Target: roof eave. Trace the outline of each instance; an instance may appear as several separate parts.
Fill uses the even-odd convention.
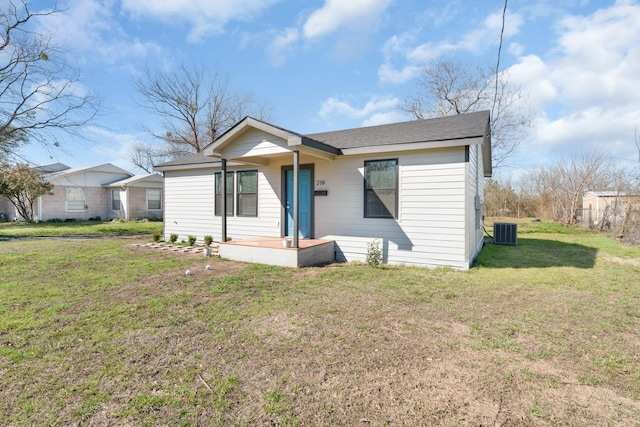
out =
[[[475,136],[471,137],[448,140],[426,141],[389,144],[383,145],[352,148],[346,148],[341,150],[343,155],[355,155],[409,151],[443,148],[460,147],[471,145],[482,144],[484,140],[484,136]]]
[[[206,169],[221,169],[221,161],[216,158],[213,161],[204,163],[194,163],[174,165],[155,166],[154,170],[162,172],[169,171],[189,170]],[[245,166],[250,163],[239,161],[230,161],[227,163],[227,167],[241,167]]]

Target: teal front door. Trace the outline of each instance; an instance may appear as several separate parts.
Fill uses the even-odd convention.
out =
[[[301,169],[299,172],[299,225],[299,238],[311,238],[312,211],[311,204],[312,184],[311,169]],[[286,194],[285,215],[285,235],[289,237],[293,236],[294,223],[293,212],[293,170],[285,170],[285,190]]]

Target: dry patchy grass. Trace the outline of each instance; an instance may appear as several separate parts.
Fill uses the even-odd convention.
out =
[[[0,413],[9,425],[440,425],[637,425],[640,418],[640,297],[637,249],[617,246],[593,234],[529,235],[516,247],[487,247],[475,268],[468,272],[340,264],[296,270],[160,253],[133,247],[124,241],[14,242],[0,244],[0,265],[7,280],[0,287],[0,398]],[[555,258],[567,250],[564,262]],[[184,277],[186,267],[196,274]],[[517,268],[508,266],[510,256]]]

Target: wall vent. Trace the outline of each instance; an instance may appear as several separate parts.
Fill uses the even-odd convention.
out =
[[[493,237],[493,241],[495,244],[506,245],[517,245],[517,223],[494,223]]]

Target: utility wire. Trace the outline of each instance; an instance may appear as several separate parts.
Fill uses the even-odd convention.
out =
[[[505,0],[502,16],[502,25],[500,35],[499,44],[495,74],[495,90],[493,104],[491,113],[492,119],[495,117],[494,113],[498,95],[498,75],[500,64],[501,53],[503,42],[503,38],[505,26],[506,12],[507,10],[508,0]]]

